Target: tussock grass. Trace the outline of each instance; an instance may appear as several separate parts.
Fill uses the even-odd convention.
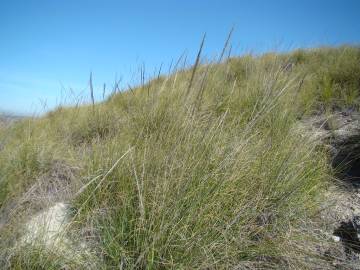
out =
[[[0,228],[0,258],[9,268],[47,269],[49,263],[59,270],[58,261],[36,250],[13,256],[5,246],[15,240],[14,232],[21,232],[21,226],[14,225],[21,220],[26,220],[26,213],[35,208],[32,197],[24,202],[23,195],[39,181],[45,185],[56,163],[72,169],[71,177],[63,177],[74,184],[66,191],[74,210],[70,231],[76,238],[85,239],[100,261],[99,269],[193,269],[298,268],[329,267],[325,257],[315,251],[315,244],[327,244],[327,239],[312,229],[330,173],[326,151],[318,147],[296,128],[296,122],[305,115],[343,108],[359,109],[360,49],[353,47],[341,47],[297,51],[287,54],[268,54],[258,57],[249,56],[200,65],[200,54],[194,67],[189,70],[179,70],[166,77],[160,77],[144,85],[111,96],[102,103],[71,108],[60,108],[40,118],[24,120],[0,132],[0,139],[5,142],[0,155],[0,203],[3,211],[12,212],[21,209]]]

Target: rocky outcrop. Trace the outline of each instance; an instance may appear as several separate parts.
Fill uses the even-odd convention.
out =
[[[344,180],[346,184],[351,185],[356,188],[360,188],[360,113],[348,111],[343,111],[327,116],[322,115],[309,118],[302,122],[302,125],[306,132],[310,133],[313,139],[328,148],[331,158],[331,164],[337,174],[338,178]]]
[[[343,111],[328,115],[319,115],[308,118],[301,122],[300,127],[305,134],[310,136],[318,145],[326,148],[329,152],[331,165],[335,173],[336,178],[326,194],[326,200],[323,207],[325,209],[320,216],[328,228],[328,234],[332,234],[333,241],[337,242],[343,246],[342,258],[338,252],[336,256],[330,256],[335,264],[342,259],[339,265],[348,265],[350,269],[360,269],[355,265],[359,265],[360,260],[359,256],[360,250],[360,113],[351,111]],[[329,249],[324,253],[327,255],[334,253],[334,249]]]

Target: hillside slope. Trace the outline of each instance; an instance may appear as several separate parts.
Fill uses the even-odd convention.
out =
[[[328,150],[298,128],[299,120],[316,115],[330,115],[337,111],[358,111],[360,107],[360,48],[344,47],[300,50],[287,54],[266,54],[258,57],[248,56],[193,66],[186,70],[175,68],[170,76],[162,76],[134,89],[115,94],[100,104],[57,109],[40,118],[26,119],[0,131],[0,211],[0,264],[9,269],[246,269],[252,268],[316,269],[335,267],[328,255],[319,252],[319,246],[331,248],[334,244],[330,236],[320,232],[327,226],[318,220],[326,193],[336,176],[331,164]],[[44,210],[66,208],[66,226],[58,236],[65,241],[52,241],[52,248],[40,236],[24,243],[24,235],[31,234],[34,226],[27,225],[31,217],[50,217]],[[46,227],[41,233],[46,236]]]

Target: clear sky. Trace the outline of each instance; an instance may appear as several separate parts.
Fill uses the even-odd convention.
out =
[[[206,31],[205,55],[211,58],[221,51],[225,39],[230,29],[235,26],[232,42],[235,54],[251,51],[257,53],[275,49],[286,50],[299,47],[307,47],[323,45],[360,44],[360,0],[188,0],[117,0],[46,0],[0,0],[0,110],[18,113],[27,113],[42,112],[45,103],[49,109],[67,100],[71,89],[75,95],[88,95],[88,83],[90,70],[92,72],[97,99],[100,99],[103,83],[111,86],[116,78],[123,78],[121,87],[136,83],[139,77],[139,67],[144,64],[146,72],[150,77],[163,62],[163,71],[170,65],[171,61],[186,52],[191,60],[196,53],[202,36]]]

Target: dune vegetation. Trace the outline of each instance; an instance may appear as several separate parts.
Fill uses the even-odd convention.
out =
[[[318,246],[332,245],[330,238],[319,232],[323,225],[319,220],[325,193],[335,176],[327,150],[298,128],[299,121],[313,115],[327,114],[343,110],[359,111],[360,106],[360,47],[343,46],[336,48],[301,49],[287,53],[269,53],[258,56],[250,55],[206,61],[201,58],[201,49],[195,65],[185,68],[181,58],[169,75],[161,75],[128,90],[111,94],[104,102],[70,107],[59,107],[43,116],[24,119],[0,130],[0,264],[6,269],[257,269],[262,268],[285,269],[332,268],[326,255],[318,252]],[[19,245],[19,239],[25,234],[28,218],[58,202],[68,204],[70,220],[65,233],[72,243],[81,243],[71,252],[61,252],[54,247],[48,250],[40,243]]]

